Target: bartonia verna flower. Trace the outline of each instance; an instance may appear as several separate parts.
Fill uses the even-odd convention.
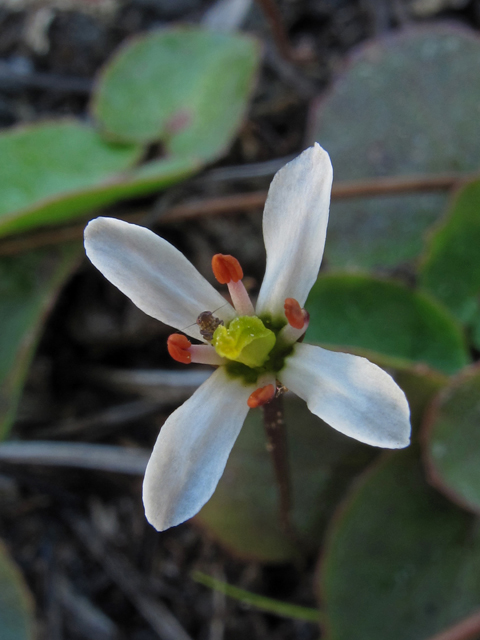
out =
[[[298,342],[308,327],[309,317],[303,307],[319,270],[325,242],[332,177],[332,169],[328,154],[317,143],[279,171],[272,181],[264,211],[263,230],[267,256],[266,271],[255,308],[242,282],[243,272],[235,257],[218,254],[213,257],[212,266],[216,279],[229,288],[232,305],[204,279],[186,257],[166,241],[145,228],[110,218],[97,218],[89,223],[85,232],[86,252],[92,263],[145,313],[183,332],[170,335],[167,345],[170,356],[182,363],[203,363],[217,366],[216,370],[185,403],[173,412],[162,427],[147,467],[143,488],[146,517],[156,529],[163,530],[183,522],[196,514],[212,495],[223,472],[229,455],[249,410],[270,402],[282,384],[305,400],[310,410],[335,429],[362,442],[385,448],[400,448],[408,445],[410,433],[409,408],[404,394],[388,374],[364,358]],[[184,333],[202,343],[194,345]]]

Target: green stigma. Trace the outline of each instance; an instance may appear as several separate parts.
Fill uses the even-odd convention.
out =
[[[274,347],[276,340],[274,332],[266,328],[261,320],[255,316],[240,316],[231,321],[228,327],[221,325],[215,330],[212,343],[217,353],[221,356],[246,365],[252,368],[257,368],[262,366],[268,358],[269,353]]]

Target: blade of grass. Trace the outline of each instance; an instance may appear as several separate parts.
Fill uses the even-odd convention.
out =
[[[265,612],[283,617],[292,618],[310,622],[319,623],[321,616],[321,612],[317,609],[300,606],[280,601],[256,594],[221,581],[199,571],[194,571],[191,575],[193,580],[207,587],[224,593],[228,596],[243,603],[254,607]]]

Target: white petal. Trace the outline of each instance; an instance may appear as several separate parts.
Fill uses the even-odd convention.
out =
[[[387,373],[364,358],[348,354],[330,351],[311,345],[297,344],[293,355],[287,359],[286,366],[278,375],[282,383],[306,401],[310,410],[338,431],[367,444],[388,448],[402,448],[409,444],[410,432],[409,407],[404,393]]]
[[[231,306],[199,273],[183,254],[165,240],[143,227],[112,218],[99,217],[91,221],[85,229],[85,245],[87,256],[106,278],[126,295],[143,311],[149,315],[196,338],[203,340],[200,335],[195,320],[202,311],[215,311],[215,315],[224,320],[229,320],[236,316]]]
[[[218,368],[187,401],[170,416],[162,427],[147,467],[143,487],[143,498],[147,520],[160,531],[183,522],[196,514],[212,495],[223,472],[230,452],[239,433],[248,412],[247,400],[253,389],[242,385],[239,381],[228,378],[223,368]]]
[[[323,254],[328,218],[332,179],[332,167],[328,154],[316,143],[280,170],[275,176],[270,187],[263,217],[263,229],[267,258],[266,272],[259,294],[256,313],[270,312],[274,314],[283,314],[284,300],[288,297],[296,298],[302,308],[317,277]]]

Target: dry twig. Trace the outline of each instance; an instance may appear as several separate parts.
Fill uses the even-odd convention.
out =
[[[419,192],[448,191],[458,187],[472,179],[478,178],[478,174],[449,173],[451,174],[378,178],[367,180],[339,182],[333,185],[332,200],[363,197],[386,196]],[[191,201],[171,207],[156,220],[156,224],[163,224],[215,215],[228,214],[252,210],[261,210],[267,197],[267,191],[252,192],[200,199]],[[85,225],[84,221],[79,225],[62,227],[48,231],[42,230],[37,232],[0,241],[0,256],[15,255],[36,249],[82,238]],[[150,212],[139,210],[119,217],[129,222],[141,223]]]

